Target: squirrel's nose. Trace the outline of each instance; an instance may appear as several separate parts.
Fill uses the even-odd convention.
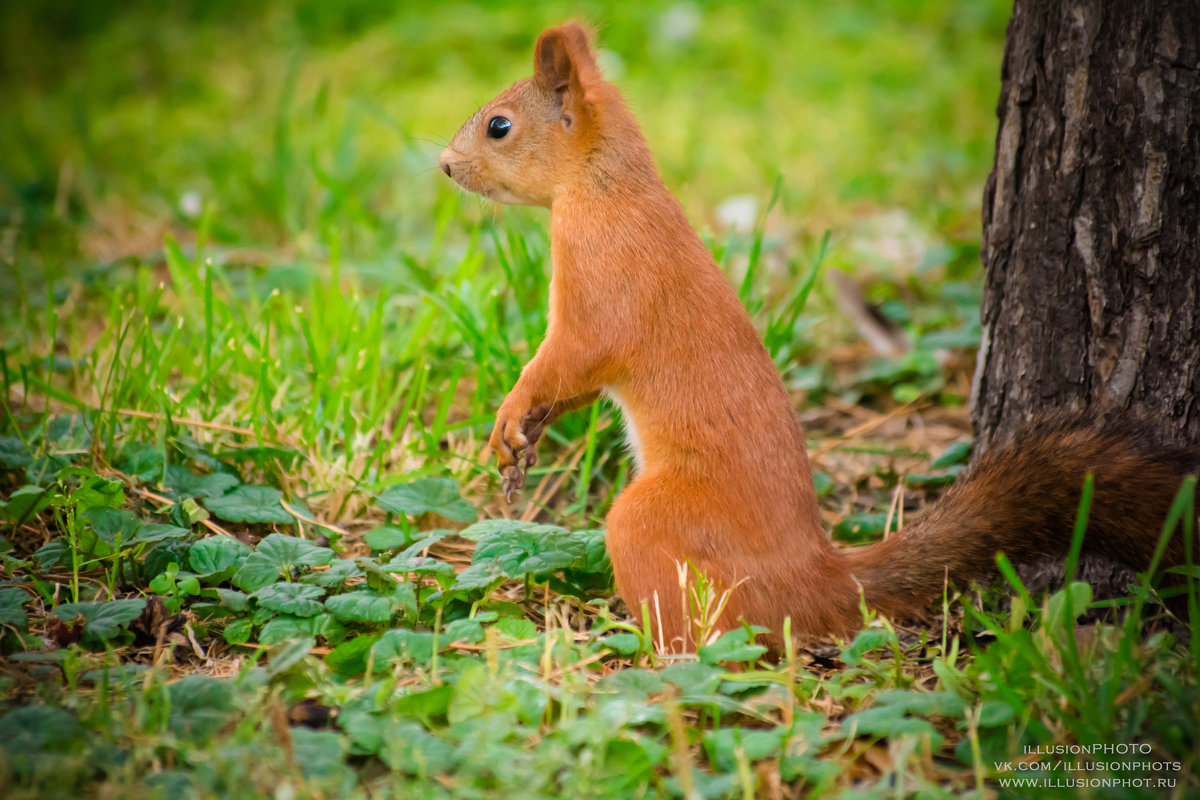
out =
[[[442,152],[439,158],[439,165],[442,170],[448,177],[452,177],[452,171],[450,163],[450,152],[448,148]]]

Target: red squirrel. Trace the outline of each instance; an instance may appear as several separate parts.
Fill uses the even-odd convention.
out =
[[[879,543],[851,549],[837,549],[822,528],[803,432],[780,377],[744,308],[660,176],[635,118],[617,89],[601,77],[586,28],[571,22],[544,31],[535,46],[534,77],[519,81],[473,114],[441,155],[440,168],[461,187],[498,202],[549,207],[552,267],[546,337],[499,409],[489,446],[496,453],[506,496],[523,487],[541,433],[558,415],[606,395],[621,408],[636,467],[635,477],[614,502],[607,518],[607,543],[619,595],[635,615],[647,603],[656,643],[668,651],[696,647],[693,613],[681,582],[698,572],[729,593],[719,626],[726,630],[744,621],[771,629],[766,641],[777,651],[786,616],[797,640],[850,635],[864,623],[859,598],[886,616],[921,617],[949,579],[960,584],[992,574],[998,551],[1019,562],[1067,551],[1085,474],[1095,472],[1095,497],[1085,544],[1138,569],[1148,566],[1163,521],[1184,475],[1200,467],[1200,452],[1158,446],[1140,426],[1114,414],[1052,415],[986,455],[919,520]],[[1172,545],[1166,563],[1181,561],[1182,549]]]

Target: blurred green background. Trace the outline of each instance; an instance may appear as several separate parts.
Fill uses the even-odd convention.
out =
[[[990,165],[1007,3],[993,0],[712,3],[503,3],[267,2],[43,2],[0,5],[0,368],[17,427],[56,413],[90,414],[93,456],[111,459],[132,443],[151,441],[169,459],[172,429],[156,419],[204,420],[254,432],[254,443],[303,455],[302,463],[261,461],[265,477],[334,519],[349,520],[369,506],[367,494],[406,477],[449,474],[478,502],[495,502],[494,474],[484,444],[496,409],[544,332],[548,250],[544,210],[504,208],[461,193],[436,167],[437,154],[466,118],[512,81],[530,74],[534,40],[544,27],[574,17],[597,26],[602,68],[627,93],[668,183],[731,276],[801,408],[835,396],[847,405],[928,397],[942,403],[963,403],[966,370],[946,367],[945,348],[971,348],[978,339],[980,196]],[[555,509],[598,519],[627,476],[613,409],[601,406],[559,421],[545,443],[544,471],[572,474]],[[807,279],[820,259],[850,274],[915,345],[903,358],[873,361],[835,305],[823,273],[809,298]],[[577,481],[567,463],[582,449],[589,453]]]
[[[6,2],[0,10],[0,140],[0,202],[9,221],[20,208],[24,231],[45,221],[106,227],[109,258],[148,220],[169,220],[186,228],[200,205],[214,205],[215,237],[230,242],[287,245],[304,253],[338,227],[344,252],[372,258],[430,233],[434,200],[452,189],[432,166],[441,147],[470,113],[508,83],[530,73],[532,44],[542,27],[569,18],[588,20],[598,28],[606,73],[622,87],[638,114],[667,181],[698,224],[715,223],[714,210],[727,196],[750,195],[765,203],[777,175],[783,175],[783,212],[800,231],[842,230],[878,209],[903,209],[920,229],[950,242],[977,242],[979,197],[990,162],[1003,35],[1010,4],[999,0],[876,0],[739,3],[440,3],[301,0],[297,2],[43,2]],[[96,255],[71,249],[60,224],[53,246],[72,255]]]

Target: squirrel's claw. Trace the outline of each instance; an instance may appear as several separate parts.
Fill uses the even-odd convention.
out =
[[[519,417],[512,417],[502,408],[489,444],[497,455],[499,462],[499,472],[502,478],[502,488],[507,502],[511,502],[513,494],[518,490],[525,487],[527,470],[536,463],[536,445],[530,442],[525,434]]]
[[[502,488],[507,502],[511,504],[513,495],[518,490],[524,488],[526,476],[519,465],[514,465],[502,469],[501,473],[503,477]]]

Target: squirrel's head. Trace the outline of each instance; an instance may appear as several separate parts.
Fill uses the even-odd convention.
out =
[[[622,125],[637,130],[616,89],[602,79],[584,27],[571,22],[544,31],[536,43],[533,77],[518,82],[480,109],[465,123],[439,158],[439,167],[461,187],[501,203],[550,206],[559,187],[579,181],[602,142],[613,137],[603,135],[603,126]]]

